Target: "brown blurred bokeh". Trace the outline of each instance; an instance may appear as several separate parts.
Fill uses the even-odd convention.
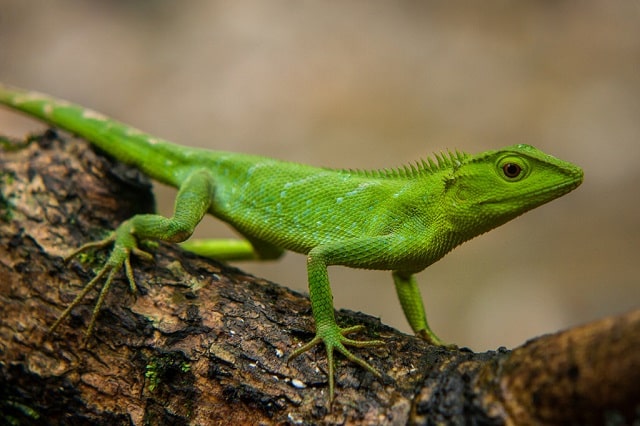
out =
[[[475,153],[523,141],[585,168],[585,183],[575,192],[459,248],[419,276],[431,324],[443,339],[479,350],[520,344],[527,338],[640,306],[640,197],[640,0],[620,0],[436,2],[399,2],[367,1],[339,2],[128,1],[90,2],[76,0],[0,1],[0,81],[39,90],[89,106],[156,135],[187,145],[252,153],[332,167],[371,168],[397,166],[450,147]],[[382,321],[408,331],[395,296],[390,273],[331,268],[336,305],[382,317]],[[283,261],[267,265],[244,264],[239,266],[295,289],[306,291],[305,261],[301,256],[289,254]],[[43,126],[1,109],[0,133],[18,136]],[[200,237],[230,236],[230,230],[209,218],[197,230]],[[160,211],[170,212],[174,191],[158,187]]]

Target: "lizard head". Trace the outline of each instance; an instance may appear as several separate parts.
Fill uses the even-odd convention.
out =
[[[485,232],[506,222],[525,212],[570,192],[581,184],[583,177],[582,169],[570,163],[558,159],[528,145],[521,144],[472,156],[468,156],[454,167],[451,173],[445,179],[446,205],[444,211],[455,231],[462,232],[463,238],[467,239]]]

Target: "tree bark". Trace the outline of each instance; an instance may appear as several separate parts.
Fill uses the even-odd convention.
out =
[[[368,330],[355,338],[382,338],[386,346],[355,350],[385,375],[380,379],[338,356],[336,399],[327,404],[326,358],[321,347],[286,364],[287,354],[313,336],[314,325],[307,297],[220,263],[189,254],[172,245],[161,243],[154,250],[155,262],[133,259],[138,294],[132,294],[125,279],[119,276],[105,301],[93,336],[84,345],[83,338],[98,292],[94,290],[51,335],[46,331],[94,273],[99,261],[105,259],[105,250],[63,263],[63,256],[84,243],[104,237],[106,232],[133,214],[154,210],[150,186],[144,176],[93,151],[84,141],[63,139],[50,130],[25,147],[0,153],[0,413],[5,424],[239,424],[629,424],[640,421],[640,310],[532,340],[517,349],[475,353],[468,350],[435,347],[384,325],[376,318],[348,311],[337,313],[340,325],[365,324]]]

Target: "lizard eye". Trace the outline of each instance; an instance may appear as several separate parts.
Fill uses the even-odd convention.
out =
[[[502,168],[504,175],[508,178],[512,178],[510,179],[517,178],[522,172],[522,170],[521,166],[515,163],[509,163],[511,162],[504,164]]]

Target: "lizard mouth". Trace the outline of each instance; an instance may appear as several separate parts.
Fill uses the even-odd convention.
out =
[[[558,197],[567,193],[573,190],[579,186],[582,182],[582,178],[574,180],[564,183],[560,184],[547,188],[538,191],[534,191],[525,195],[529,196],[542,195],[550,193],[557,193]]]
[[[575,179],[556,185],[537,190],[519,194],[504,198],[497,198],[487,199],[479,204],[493,204],[507,202],[516,199],[536,198],[551,193],[556,195],[552,198],[546,199],[542,202],[546,202],[566,194],[577,188],[582,182],[582,173],[575,173]]]

